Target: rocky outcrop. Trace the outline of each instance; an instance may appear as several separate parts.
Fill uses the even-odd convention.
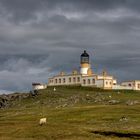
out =
[[[6,94],[0,95],[0,108],[6,108],[10,107],[15,100],[21,100],[30,96],[30,94],[28,93],[15,93],[11,94],[5,95]]]

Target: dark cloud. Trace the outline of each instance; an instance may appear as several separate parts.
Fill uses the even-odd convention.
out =
[[[139,75],[140,67],[140,56],[139,58],[140,48],[139,46],[140,42],[140,1],[136,0],[62,0],[0,0],[0,65],[1,63],[0,72],[0,90],[12,91],[21,90],[29,90],[31,87],[31,83],[35,81],[40,82],[47,82],[48,77],[57,73],[62,70],[69,72],[73,69],[79,69],[80,54],[85,48],[89,52],[93,69],[95,72],[100,73],[103,69],[107,69],[112,74],[116,76],[119,81],[131,79],[140,79]]]
[[[137,0],[113,0],[70,0],[27,0],[11,0],[13,1],[7,0],[1,0],[0,3],[1,9],[1,14],[5,16],[7,15],[9,19],[15,21],[15,22],[20,21],[22,22],[28,20],[34,20],[37,18],[37,14],[42,13],[40,12],[45,12],[45,14],[48,14],[56,12],[56,14],[60,12],[64,13],[67,12],[80,12],[85,13],[95,11],[102,12],[107,11],[111,12],[112,9],[113,11],[120,8],[131,9],[129,10],[139,11],[140,7],[139,9],[140,2]]]

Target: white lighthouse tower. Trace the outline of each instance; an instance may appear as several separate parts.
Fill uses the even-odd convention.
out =
[[[80,61],[81,65],[80,72],[83,76],[89,75],[91,72],[91,70],[89,62],[89,55],[86,51],[86,50],[83,51],[85,52],[81,54],[81,63]]]

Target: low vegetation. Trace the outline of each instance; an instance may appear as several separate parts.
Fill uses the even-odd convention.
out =
[[[58,140],[122,140],[134,140],[140,139],[140,92],[136,91],[110,91],[93,88],[68,86],[66,87],[56,87],[56,91],[53,91],[53,87],[50,87],[44,90],[40,90],[37,96],[32,96],[29,94],[24,95],[24,98],[17,96],[14,100],[10,100],[9,106],[5,106],[1,107],[0,112],[0,140]],[[47,119],[47,124],[40,126],[39,123],[40,118],[44,118],[45,116]]]

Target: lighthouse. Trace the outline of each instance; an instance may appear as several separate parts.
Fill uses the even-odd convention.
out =
[[[84,76],[91,74],[91,70],[89,60],[89,55],[86,51],[85,49],[84,51],[81,55],[81,60],[80,64],[81,62],[80,66],[81,64],[80,73]]]
[[[79,57],[80,57],[80,66],[79,71],[75,70],[70,74],[66,74],[65,72],[61,72],[61,73],[50,78],[49,78],[48,82],[49,80],[48,86],[69,86],[71,85],[76,86],[80,86],[87,87],[85,86],[101,88],[106,89],[127,89],[127,88],[120,86],[122,85],[117,85],[117,81],[116,80],[113,76],[109,75],[105,72],[102,73],[104,74],[99,75],[93,72],[91,68],[92,68],[90,61],[90,57],[88,53],[84,50]],[[131,89],[133,88],[128,87]]]

